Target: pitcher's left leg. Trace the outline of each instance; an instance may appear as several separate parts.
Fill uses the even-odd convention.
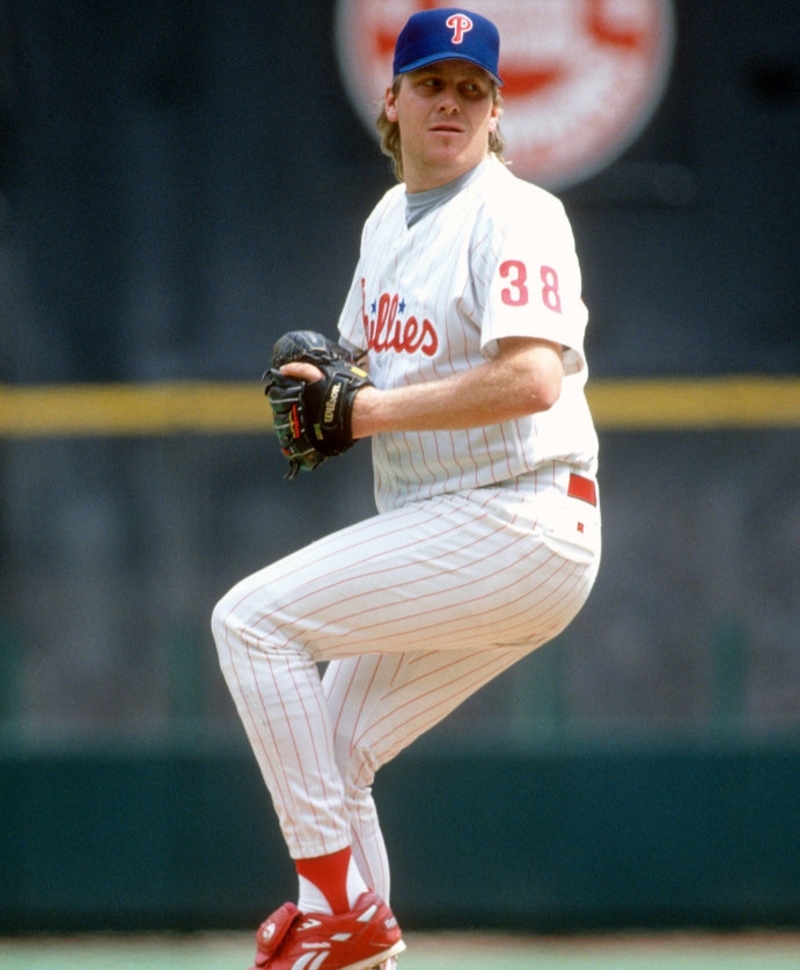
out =
[[[521,647],[389,655],[369,655],[330,662],[323,680],[333,728],[336,756],[345,787],[345,803],[352,831],[352,853],[367,883],[385,900],[390,900],[390,867],[372,790],[372,783],[377,770],[457,707],[472,694],[535,648],[533,644]]]

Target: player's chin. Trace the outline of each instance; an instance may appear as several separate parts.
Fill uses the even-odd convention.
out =
[[[430,165],[442,167],[459,166],[467,163],[470,157],[469,146],[464,140],[450,136],[434,136],[428,147],[428,161]]]
[[[448,129],[442,129],[434,128],[429,131],[429,149],[435,152],[460,153],[468,150],[470,141],[465,132]]]

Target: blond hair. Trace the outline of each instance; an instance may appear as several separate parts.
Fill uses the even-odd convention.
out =
[[[390,121],[387,117],[384,104],[376,121],[376,125],[380,138],[380,150],[391,159],[395,176],[399,182],[404,181],[400,132],[398,123]],[[496,156],[500,161],[505,161],[505,153],[506,145],[498,124],[493,131],[489,133],[488,142],[489,153]],[[492,83],[492,96],[494,105],[499,109],[502,103],[499,87]],[[392,92],[397,96],[402,80],[402,74],[394,78]]]

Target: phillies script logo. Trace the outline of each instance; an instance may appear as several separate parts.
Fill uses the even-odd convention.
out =
[[[471,0],[470,9],[491,19],[501,32],[500,73],[504,80],[501,128],[507,144],[506,156],[515,174],[554,190],[584,181],[616,160],[637,139],[651,119],[669,82],[674,46],[674,0]],[[376,108],[392,79],[392,63],[395,40],[408,18],[418,11],[447,7],[450,0],[337,0],[336,43],[341,74],[353,106],[373,136]],[[457,45],[469,28],[466,16],[453,14],[445,21]]]
[[[427,356],[431,357],[436,353],[439,343],[437,334],[433,325],[427,318],[420,323],[415,316],[403,317],[406,307],[405,301],[396,294],[383,293],[372,302],[367,313],[365,289],[365,282],[362,278],[362,311],[363,323],[369,349],[378,352],[390,350],[400,353],[413,354],[420,351]]]
[[[452,43],[455,45],[461,44],[465,34],[473,28],[473,22],[468,16],[461,14],[454,14],[446,20],[446,26],[453,31]]]

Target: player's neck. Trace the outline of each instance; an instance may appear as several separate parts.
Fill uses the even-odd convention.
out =
[[[480,164],[457,178],[438,187],[421,192],[413,193],[406,193],[406,224],[409,229],[431,212],[443,205],[462,191],[479,174]]]

